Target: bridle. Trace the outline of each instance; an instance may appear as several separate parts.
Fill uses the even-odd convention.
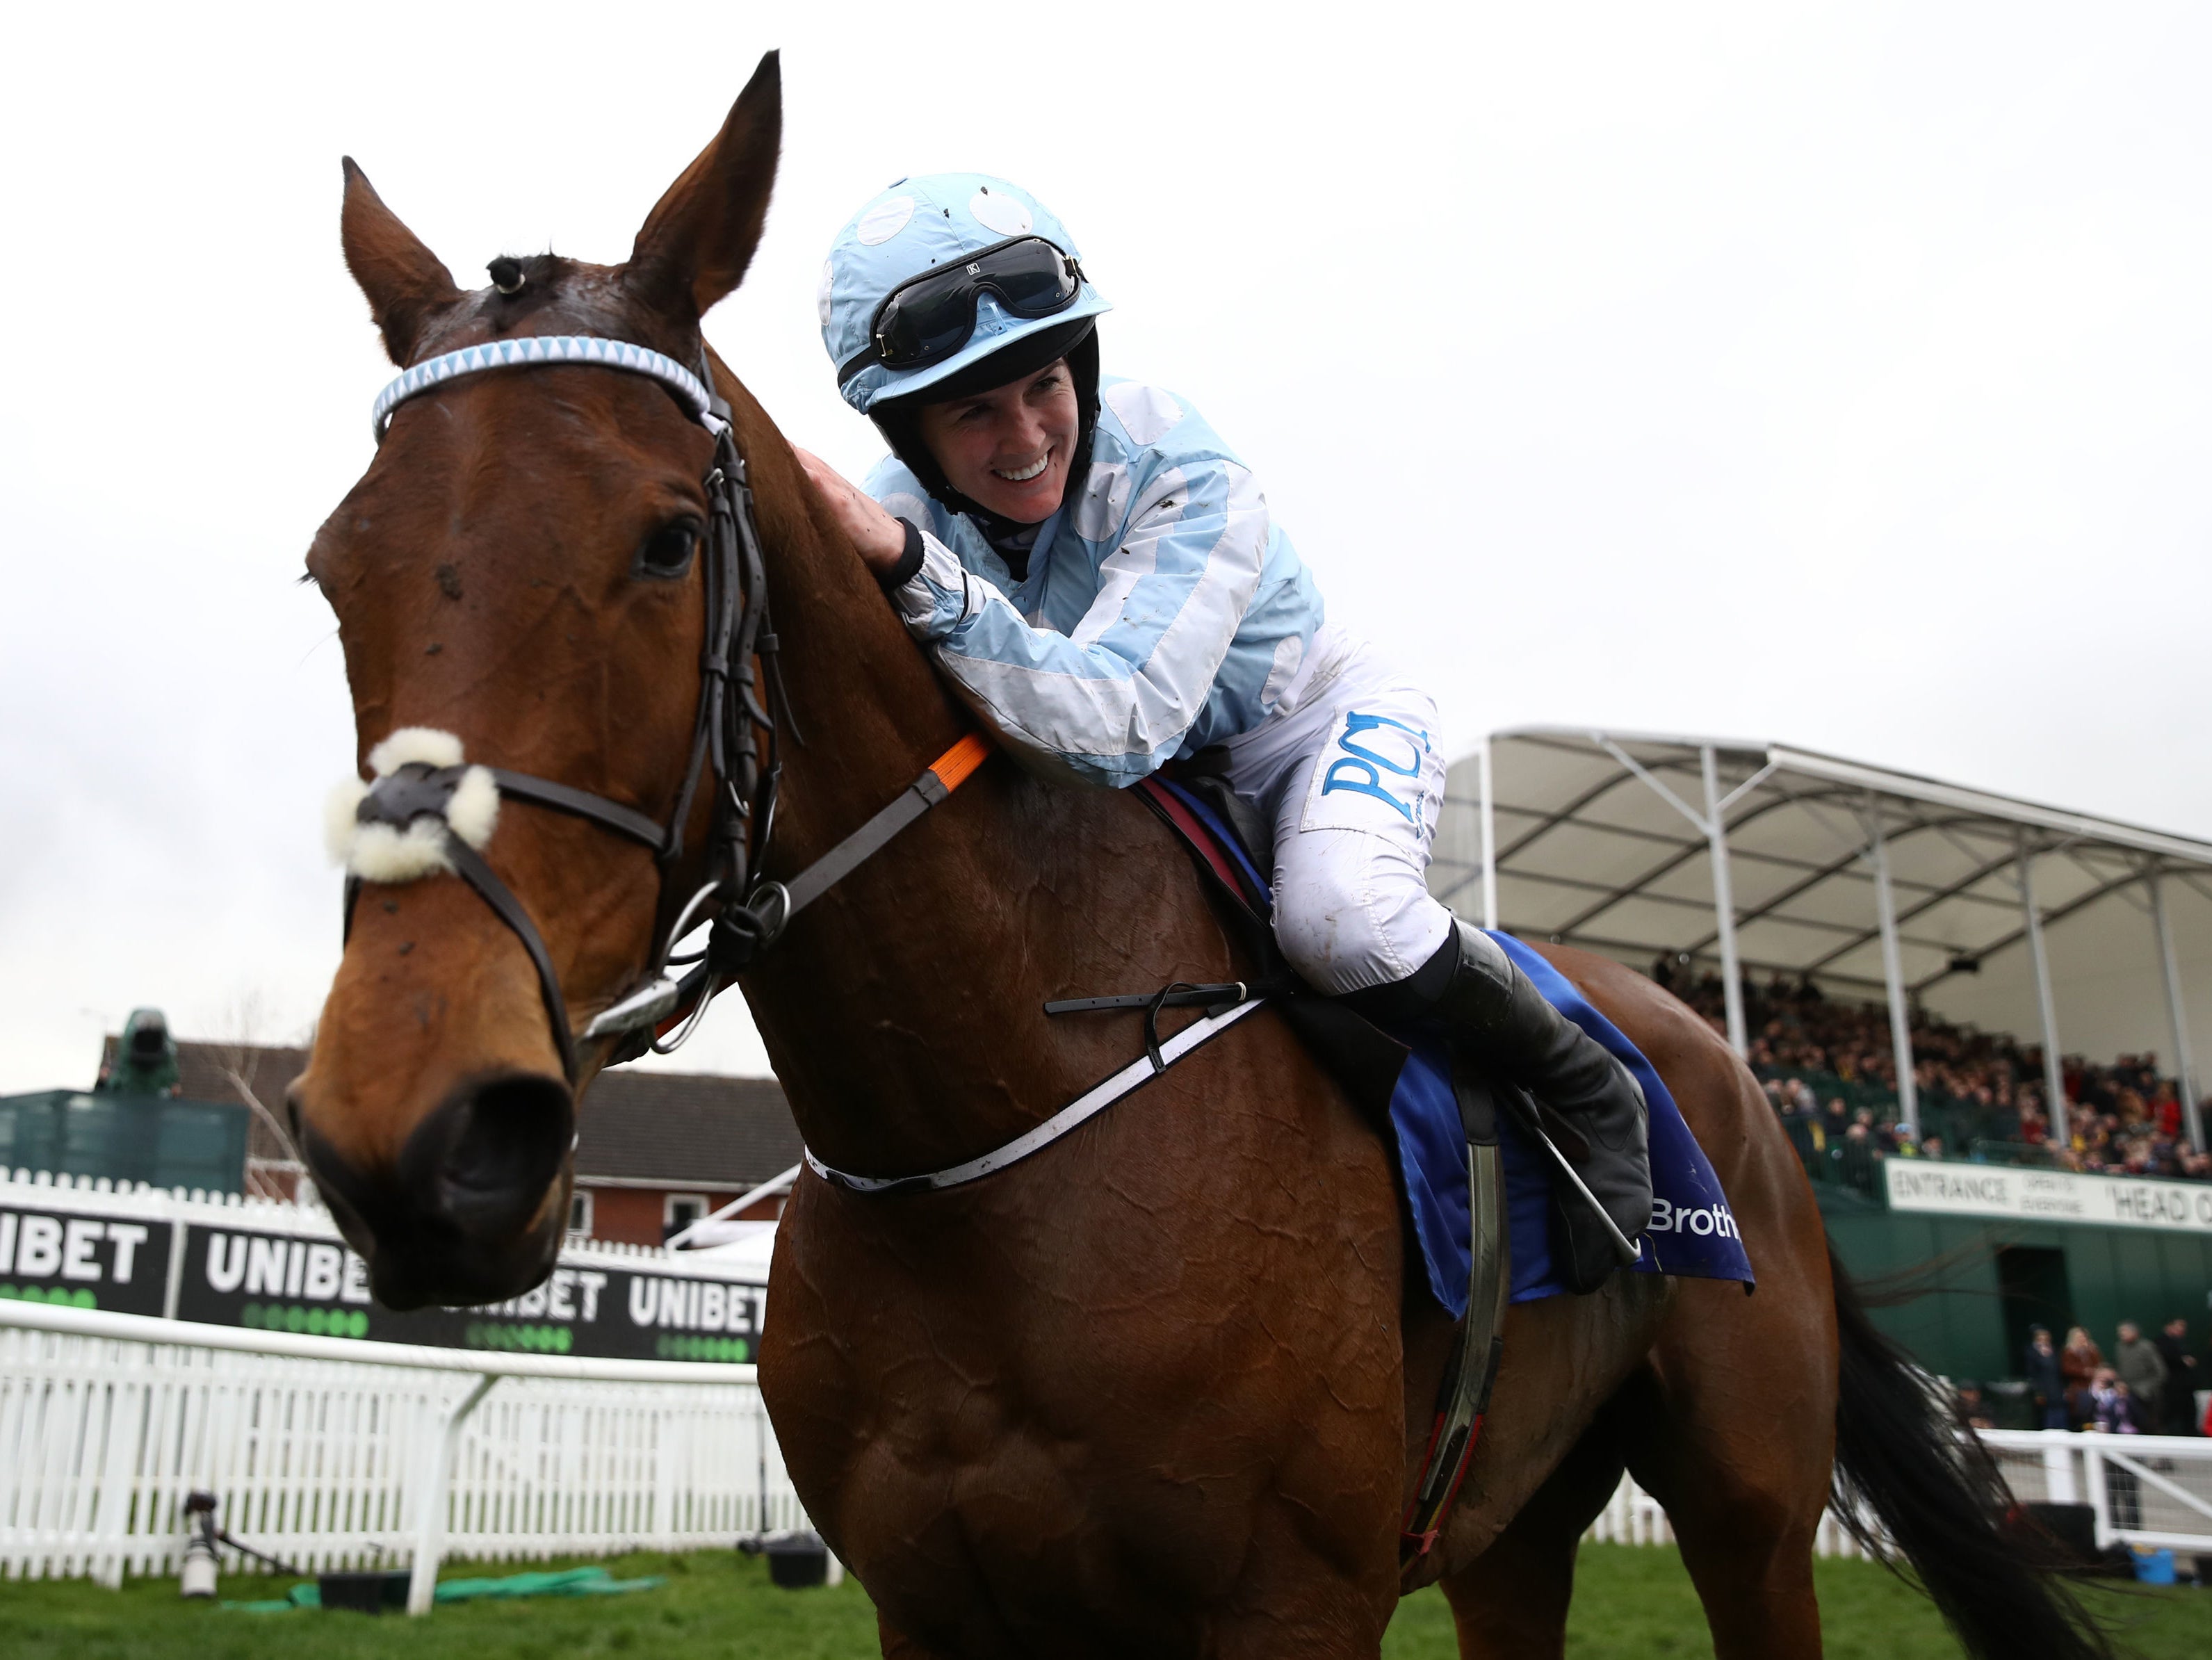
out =
[[[752,879],[772,831],[781,766],[776,739],[789,720],[776,666],[777,640],[769,623],[765,567],[746,465],[736,445],[729,404],[716,392],[703,343],[696,374],[670,356],[628,342],[592,336],[532,336],[467,347],[411,366],[376,398],[372,423],[380,445],[398,405],[464,377],[499,368],[567,365],[601,367],[647,376],[661,384],[714,440],[714,461],[703,478],[709,517],[702,554],[706,599],[700,694],[685,774],[665,824],[606,796],[510,769],[408,761],[374,780],[355,809],[356,822],[410,834],[426,821],[441,839],[442,863],[477,891],[529,952],[568,1082],[575,1084],[580,1068],[562,990],[542,937],[527,909],[449,820],[455,796],[471,771],[487,771],[501,795],[580,818],[653,851],[660,874],[655,939],[646,982],[590,1022],[584,1040],[621,1039],[614,1061],[674,1049],[690,1036],[712,997],[780,934],[796,908],[784,884]],[[678,905],[672,885],[684,856],[686,824],[703,781],[713,790],[704,882]],[[713,926],[704,947],[678,956],[676,946],[703,921]],[[348,936],[363,875],[356,869],[346,882],[345,919]],[[678,1015],[672,1037],[659,1033]],[[670,970],[691,965],[679,981]]]
[[[608,1064],[676,1049],[695,1031],[711,1000],[775,944],[792,920],[831,886],[971,777],[992,751],[988,739],[969,731],[889,803],[787,883],[757,875],[775,826],[783,731],[803,744],[781,685],[776,637],[769,622],[765,564],[745,460],[737,449],[729,406],[715,390],[703,343],[696,375],[672,357],[630,343],[589,335],[524,337],[462,349],[411,367],[377,397],[372,419],[379,443],[398,404],[464,376],[501,368],[580,364],[641,374],[659,382],[715,441],[714,459],[703,481],[710,508],[702,562],[707,604],[699,702],[684,778],[665,824],[606,796],[507,769],[461,765],[458,739],[433,733],[452,750],[449,762],[400,758],[359,794],[349,808],[356,828],[410,838],[428,832],[432,860],[387,878],[350,865],[344,907],[347,935],[363,880],[408,880],[434,869],[459,875],[518,937],[531,957],[566,1078],[573,1087],[580,1074],[564,995],[542,937],[527,909],[480,855],[488,829],[473,838],[454,824],[459,798],[481,782],[504,796],[582,818],[652,850],[661,873],[654,941],[644,981],[594,1018],[581,1034],[584,1042],[617,1041]],[[705,881],[678,906],[672,885],[698,789],[711,775],[713,793]],[[679,954],[677,947],[702,922],[710,928],[704,946]]]

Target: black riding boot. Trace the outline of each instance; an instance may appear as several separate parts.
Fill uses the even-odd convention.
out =
[[[1632,1243],[1649,1227],[1653,1195],[1648,1143],[1648,1110],[1640,1087],[1621,1062],[1551,1004],[1490,936],[1456,920],[1457,963],[1435,1006],[1455,1044],[1473,1062],[1501,1074],[1556,1114],[1571,1134],[1553,1136],[1609,1217]],[[1613,1243],[1587,1204],[1555,1182],[1555,1200],[1569,1248],[1566,1278],[1576,1292],[1594,1291],[1620,1262]]]

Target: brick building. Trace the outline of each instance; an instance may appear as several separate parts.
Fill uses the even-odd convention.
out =
[[[585,1095],[576,1157],[576,1207],[571,1230],[593,1237],[652,1244],[799,1163],[802,1139],[775,1079],[617,1069],[602,1073]],[[766,1219],[780,1214],[783,1200],[764,1199],[744,1213],[746,1219]]]
[[[617,1069],[600,1073],[582,1101],[570,1232],[576,1236],[658,1246],[672,1232],[787,1170],[801,1159],[801,1138],[775,1079]],[[272,1197],[293,1197],[303,1173],[283,1132],[284,1092],[307,1063],[304,1049],[179,1041],[174,1045],[179,1076],[175,1092],[183,1099],[256,1105],[247,1140],[244,1190]],[[763,1200],[744,1213],[750,1219],[773,1219],[782,1207],[781,1197]],[[119,1040],[111,1036],[103,1047],[102,1074],[113,1066]]]

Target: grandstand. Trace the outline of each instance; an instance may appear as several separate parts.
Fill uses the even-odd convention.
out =
[[[1502,731],[1450,769],[1429,882],[1448,903],[1525,938],[1601,952],[1660,979],[1705,1015],[1753,1066],[1812,1177],[1829,1237],[1850,1272],[1917,1293],[1875,1309],[1875,1320],[1935,1373],[1984,1381],[2000,1426],[2036,1422],[2020,1365],[2031,1329],[2085,1326],[2109,1342],[2122,1319],[2153,1330],[2181,1316],[2196,1341],[2212,1290],[2212,1188],[2168,1178],[2209,1175],[2189,1034],[2212,1014],[2212,844],[1778,744],[1558,727]]]
[[[1430,884],[1441,898],[1522,936],[1595,949],[1653,974],[1704,1011],[1762,1075],[1804,1151],[1824,1153],[1867,1109],[1880,1150],[2200,1177],[2210,1172],[2189,1034],[2212,1010],[2212,843],[1773,743],[1530,727],[1498,733],[1451,769]]]

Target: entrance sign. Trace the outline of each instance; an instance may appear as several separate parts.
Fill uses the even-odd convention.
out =
[[[2013,1167],[1893,1158],[1883,1162],[1890,1209],[1900,1212],[2139,1228],[2212,1235],[2212,1183],[2188,1183]]]

